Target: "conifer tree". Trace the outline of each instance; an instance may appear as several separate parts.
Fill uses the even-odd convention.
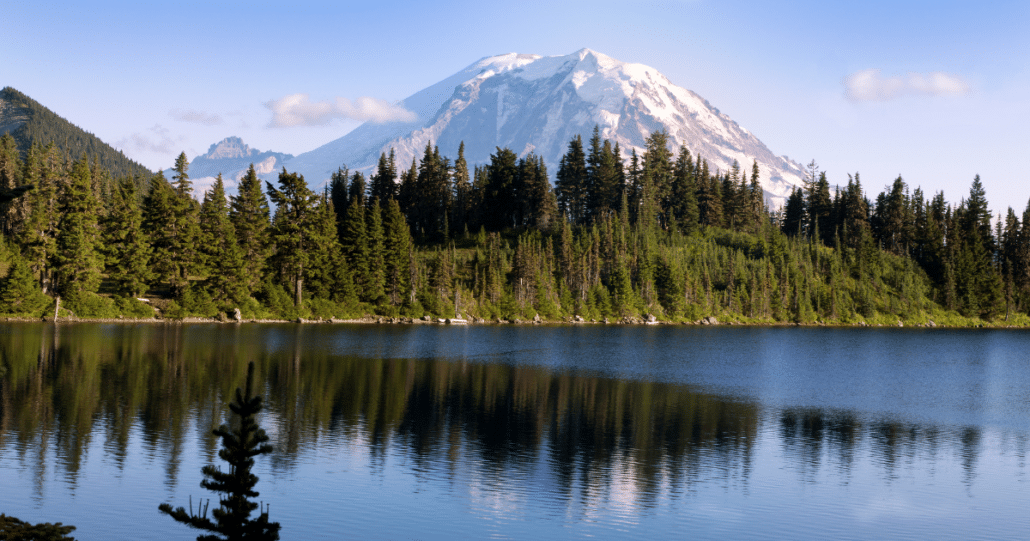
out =
[[[342,230],[344,218],[346,211],[349,206],[348,189],[349,170],[345,167],[340,167],[336,172],[332,173],[329,184],[329,196],[336,214],[337,231],[338,236],[342,234]]]
[[[700,219],[697,196],[697,188],[691,155],[686,146],[681,146],[674,166],[671,192],[672,196],[672,213],[679,230],[688,234],[696,231]]]
[[[156,279],[173,287],[179,278],[179,274],[173,254],[175,243],[176,210],[175,200],[177,196],[175,190],[166,179],[161,171],[150,179],[150,186],[143,207],[144,230],[150,237],[152,249],[152,269]]]
[[[384,235],[384,252],[385,288],[392,304],[396,305],[401,303],[409,289],[409,251],[411,247],[411,240],[409,227],[397,201],[391,199],[387,204],[383,221]]]
[[[376,172],[370,179],[369,194],[370,198],[377,198],[382,202],[397,196],[396,171],[394,152],[391,148],[389,159],[385,153],[381,153]]]
[[[229,214],[244,263],[243,272],[244,285],[247,291],[255,291],[262,282],[268,254],[270,219],[269,205],[252,163],[247,172],[239,182],[237,195],[231,198]]]
[[[459,146],[457,158],[454,163],[453,182],[454,201],[452,207],[452,218],[450,222],[454,230],[459,231],[467,230],[470,224],[472,201],[472,187],[467,163],[464,153],[464,142],[462,141]]]
[[[501,231],[502,229],[515,226],[517,211],[517,195],[515,191],[518,172],[518,159],[515,153],[509,149],[497,147],[497,153],[491,155],[491,162],[487,168],[482,204],[487,214],[483,217],[484,225],[491,231]]]
[[[310,234],[308,230],[312,219],[312,210],[316,197],[308,187],[302,175],[295,173],[288,173],[284,167],[279,175],[278,188],[266,182],[269,195],[276,208],[276,220],[271,231],[271,239],[277,249],[275,258],[283,279],[292,282],[295,306],[299,308],[302,304],[303,278],[309,256],[308,251]]]
[[[349,205],[356,201],[363,206],[367,204],[367,189],[365,175],[359,171],[355,171],[352,175],[350,183],[348,187],[348,205]]]
[[[353,279],[354,283],[362,293],[362,298],[367,290],[367,286],[370,281],[369,272],[369,243],[367,231],[366,208],[357,201],[353,201],[347,211],[344,220],[343,229],[341,233],[341,246]]]
[[[144,230],[143,213],[139,203],[135,182],[131,179],[124,179],[116,185],[111,197],[110,211],[105,220],[105,247],[107,272],[110,279],[115,282],[119,293],[129,297],[138,297],[144,294],[155,276],[151,268],[151,256],[153,251],[149,237]]]
[[[229,211],[222,177],[219,173],[213,186],[205,195],[200,211],[201,251],[208,274],[206,285],[208,291],[215,302],[221,304],[230,303],[238,307],[249,297],[251,292],[247,287],[244,257],[236,237],[235,229],[230,221]]]
[[[11,260],[7,275],[0,280],[0,312],[10,314],[28,314],[37,315],[38,311],[44,308],[48,300],[41,292],[38,284],[32,274],[26,261],[16,254]]]
[[[172,272],[169,277],[173,295],[180,297],[187,287],[190,275],[200,270],[202,262],[198,240],[200,236],[199,223],[199,206],[193,196],[192,182],[188,178],[188,161],[184,152],[179,155],[173,168],[173,184],[176,194],[169,199],[171,215],[170,228],[168,235],[168,255]]]
[[[788,198],[783,210],[783,217],[781,227],[782,232],[789,236],[802,236],[806,234],[804,227],[805,221],[804,199],[801,189],[794,188]]]
[[[9,133],[5,133],[0,139],[0,192],[9,193],[22,184],[23,165],[20,159],[16,141]],[[18,197],[11,200],[0,202],[0,230],[6,238],[15,238],[21,234],[21,230],[29,212],[28,199],[24,197]]]
[[[577,134],[569,143],[569,149],[561,159],[555,185],[559,207],[566,213],[574,225],[584,224],[587,214],[587,193],[588,171],[581,137]]]
[[[310,230],[311,236],[310,259],[306,271],[305,285],[314,297],[330,300],[346,300],[353,295],[348,267],[343,257],[336,224],[336,214],[331,197],[324,195],[318,197]]]
[[[85,295],[96,292],[100,284],[103,261],[98,249],[100,231],[97,222],[97,208],[100,204],[95,200],[91,185],[90,171],[85,156],[73,164],[70,181],[62,199],[61,210],[62,215],[56,240],[57,250],[57,267],[56,271],[59,294],[76,302],[84,300]]]
[[[766,214],[766,210],[764,192],[760,182],[760,173],[756,159],[753,163],[749,186],[749,210],[751,223],[754,231],[758,231]]]
[[[60,216],[60,199],[63,186],[67,185],[66,173],[63,161],[58,150],[52,144],[44,148],[35,145],[30,149],[22,176],[37,187],[28,195],[31,210],[28,220],[24,228],[21,242],[24,254],[31,270],[36,277],[44,294],[49,293],[53,282],[56,262],[56,241]]]
[[[169,503],[159,504],[159,511],[168,515],[178,522],[211,533],[199,535],[197,541],[275,541],[279,539],[280,523],[270,522],[268,507],[262,508],[252,500],[261,494],[254,489],[259,478],[251,472],[255,463],[254,457],[271,453],[273,447],[268,444],[269,438],[256,422],[256,415],[262,410],[262,397],[253,395],[254,362],[249,362],[245,390],[237,388],[234,402],[229,405],[234,418],[232,424],[223,424],[212,433],[221,438],[220,458],[229,464],[230,470],[224,473],[218,466],[206,465],[202,470],[205,479],[200,483],[201,487],[219,494],[219,506],[211,511],[211,518],[207,517],[208,505],[198,502],[198,512],[180,507],[173,509]],[[256,519],[250,516],[256,510],[260,511]]]
[[[385,295],[386,275],[385,252],[385,241],[381,207],[377,198],[373,198],[371,207],[366,215],[367,221],[368,255],[368,280],[366,285],[365,292],[371,302],[377,302]]]

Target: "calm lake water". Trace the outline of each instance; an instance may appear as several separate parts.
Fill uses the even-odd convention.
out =
[[[254,360],[267,407],[260,419],[276,450],[257,460],[258,489],[286,539],[728,539],[1030,539],[1030,332],[990,330],[595,326],[556,327],[438,326],[60,324],[0,324],[0,511],[29,521],[74,524],[77,539],[193,539],[198,534],[156,511],[160,502],[182,505],[213,495],[199,487],[204,464],[221,464],[211,430],[221,423],[234,389],[244,383],[247,362]]]

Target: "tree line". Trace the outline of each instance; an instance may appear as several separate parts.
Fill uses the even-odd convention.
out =
[[[782,209],[766,208],[757,163],[720,172],[684,147],[674,152],[664,131],[652,133],[641,156],[634,149],[625,160],[618,144],[601,138],[596,127],[588,142],[573,137],[561,159],[553,186],[542,158],[500,147],[487,164],[468,166],[462,144],[453,162],[430,143],[408,168],[396,162],[394,152],[383,153],[372,175],[341,167],[322,190],[313,191],[301,175],[282,170],[276,184],[261,181],[252,167],[239,181],[236,195],[227,198],[221,175],[199,201],[194,196],[185,153],[176,160],[171,180],[162,174],[114,178],[87,155],[70,161],[53,144],[19,153],[11,137],[0,139],[0,189],[31,184],[31,192],[0,207],[6,275],[0,284],[0,311],[36,315],[53,307],[53,297],[81,317],[150,316],[154,311],[136,299],[148,295],[167,317],[226,315],[238,308],[245,318],[456,315],[509,319],[586,317],[598,320],[654,316],[693,321],[709,314],[745,321],[828,322],[962,320],[1025,317],[1030,295],[1030,206],[1020,221],[1013,211],[994,225],[978,176],[967,199],[951,206],[940,192],[928,201],[919,189],[911,192],[900,178],[872,201],[865,196],[857,174],[835,191],[813,160],[804,187],[794,190]]]

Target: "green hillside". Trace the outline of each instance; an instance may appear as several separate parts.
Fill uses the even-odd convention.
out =
[[[139,175],[149,176],[151,172],[144,166],[129,159],[120,151],[115,149],[92,134],[81,129],[24,94],[10,87],[5,87],[0,93],[0,136],[8,132],[15,139],[19,153],[24,156],[34,142],[44,145],[52,142],[63,152],[75,159],[84,153],[97,161],[101,167],[110,172],[115,178]]]

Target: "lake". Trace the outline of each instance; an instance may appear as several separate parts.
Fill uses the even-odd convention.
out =
[[[0,331],[0,512],[30,521],[73,524],[77,539],[193,539],[198,534],[157,511],[158,503],[184,504],[214,495],[198,487],[204,464],[221,464],[212,430],[224,420],[233,391],[244,383],[248,361],[253,361],[266,406],[259,419],[275,450],[257,460],[258,490],[285,540],[328,539],[865,539],[1026,539],[1030,534],[1030,332],[1018,330],[644,326],[228,325],[3,323]]]

